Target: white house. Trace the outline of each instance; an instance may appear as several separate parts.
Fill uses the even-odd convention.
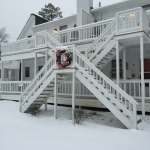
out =
[[[97,8],[93,8],[93,0],[77,0],[77,14],[57,20],[49,22],[34,14],[31,15],[25,26],[16,41],[11,43],[3,44],[1,54],[1,99],[16,100],[20,100],[20,112],[29,112],[33,108],[38,110],[44,103],[46,110],[47,103],[54,103],[54,114],[57,119],[57,104],[72,105],[72,114],[74,118],[74,110],[75,106],[81,106],[103,108],[107,108],[128,128],[137,128],[137,124],[141,121],[137,116],[137,111],[142,111],[142,117],[145,118],[145,112],[150,112],[150,31],[150,0],[130,0],[102,7]],[[70,63],[68,66],[61,69],[62,65]],[[64,48],[68,54],[64,57]],[[63,54],[61,58],[59,54]]]

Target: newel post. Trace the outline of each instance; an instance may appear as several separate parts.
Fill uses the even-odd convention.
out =
[[[115,18],[116,22],[116,33],[117,35],[119,33],[118,29],[119,31],[119,25],[118,20],[119,22],[118,18],[119,14],[117,13]]]
[[[75,49],[75,45],[73,45],[73,57],[72,55],[73,59],[72,57],[73,61],[73,67],[75,67],[75,52],[76,54]]]
[[[48,40],[47,31],[45,31],[45,45],[48,46]]]
[[[37,48],[37,34],[35,32],[35,48]]]
[[[139,17],[140,23],[140,28],[142,31],[143,27],[143,22],[144,24],[143,19],[143,11],[141,7],[140,10],[139,16],[140,18]]]

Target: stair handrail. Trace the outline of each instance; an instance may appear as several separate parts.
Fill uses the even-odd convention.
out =
[[[94,65],[84,56],[76,49],[74,50],[75,54],[75,66],[79,69],[77,70],[82,71],[84,68],[84,72],[86,70],[90,72],[91,76],[93,76],[93,80],[94,80],[97,85],[102,85],[106,86],[107,90],[105,92],[107,91],[107,93],[114,94],[115,91],[116,98],[115,96],[114,98],[116,103],[122,107],[122,108],[133,120],[134,124],[136,124],[137,119],[136,114],[137,116],[137,107],[138,103],[129,95],[125,92],[116,84],[112,81],[105,75]],[[126,103],[129,103],[129,107],[127,110],[127,105],[126,107],[123,103],[123,97]],[[120,101],[120,100],[120,96],[122,99],[122,105]],[[102,82],[102,84],[98,83],[98,81]],[[131,106],[133,106],[133,110],[131,110]],[[97,80],[94,79],[95,77]],[[103,90],[104,92],[104,87]],[[107,88],[108,87],[110,88]]]
[[[96,46],[96,44],[98,44],[101,40],[106,41],[106,36],[108,39],[108,35],[111,35],[112,32],[115,32],[116,28],[115,26],[116,22],[116,21],[114,18],[112,21],[105,29],[98,38],[94,41],[92,45],[90,45],[86,51],[87,58],[88,56],[88,55],[94,46]],[[108,33],[109,30],[110,32],[110,34],[106,34]],[[104,46],[104,44],[101,45]]]
[[[92,63],[83,55],[76,49],[74,50],[76,54],[75,53],[75,57],[76,57],[76,55],[77,53],[79,57],[85,62],[88,67],[92,68],[92,70],[93,70],[99,75],[103,78],[105,78],[105,79],[108,83],[112,84],[113,87],[117,89],[115,90],[119,89],[121,91],[119,92],[123,94],[121,95],[128,97],[130,99],[132,99],[132,102],[138,105],[138,103],[129,95],[125,92],[119,87],[118,86],[117,84],[116,84],[105,75],[94,65],[92,64],[94,63]],[[75,59],[75,63],[76,63],[76,59]]]
[[[59,41],[48,32],[47,31],[47,36],[55,43],[57,47],[59,47],[63,46]],[[56,47],[52,45],[52,46],[56,48]]]
[[[26,88],[21,95],[21,98],[24,98],[23,97],[31,87],[37,80],[42,74],[42,72],[43,74],[46,68],[47,68],[50,63],[55,64],[55,59],[54,61],[55,56],[55,52],[52,56],[52,57],[49,58],[49,59],[41,69],[34,78],[31,82]],[[35,85],[36,85],[36,84],[35,83]],[[22,100],[23,100],[24,99],[22,99]]]

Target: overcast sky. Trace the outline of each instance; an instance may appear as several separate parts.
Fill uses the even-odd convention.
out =
[[[76,0],[0,0],[0,28],[2,27],[6,27],[7,31],[10,35],[10,37],[9,41],[15,41],[23,28],[29,17],[31,13],[39,14],[38,13],[39,10],[40,12],[41,8],[43,8],[45,4],[51,3],[55,6],[60,7],[63,12],[63,17],[66,17],[76,13]],[[118,2],[122,1],[124,0],[93,0],[94,2],[94,8],[97,7],[98,7],[98,3],[101,2],[103,6]]]

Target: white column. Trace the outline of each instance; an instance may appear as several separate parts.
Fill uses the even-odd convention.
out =
[[[34,67],[34,76],[36,76],[37,72],[37,53],[35,52]]]
[[[145,119],[145,91],[144,76],[144,49],[143,36],[141,36],[140,39],[140,52],[141,66],[141,85],[142,99],[142,119]]]
[[[119,87],[120,77],[120,72],[119,59],[119,43],[120,42],[116,41],[116,83]]]
[[[47,99],[45,102],[45,111],[47,111]]]
[[[74,118],[75,104],[75,72],[73,72],[72,77],[72,122],[74,125],[75,121],[74,123]]]
[[[55,82],[54,95],[54,116],[56,120],[57,118],[57,74],[56,72],[55,78]]]
[[[124,47],[123,52],[123,79],[126,80],[126,49]],[[124,90],[126,93],[126,83],[124,83]]]
[[[119,58],[119,41],[116,41],[116,83],[119,87],[120,77],[120,70],[119,61],[120,63]],[[117,91],[117,96],[116,94],[118,101],[120,98],[119,99],[119,94]]]

